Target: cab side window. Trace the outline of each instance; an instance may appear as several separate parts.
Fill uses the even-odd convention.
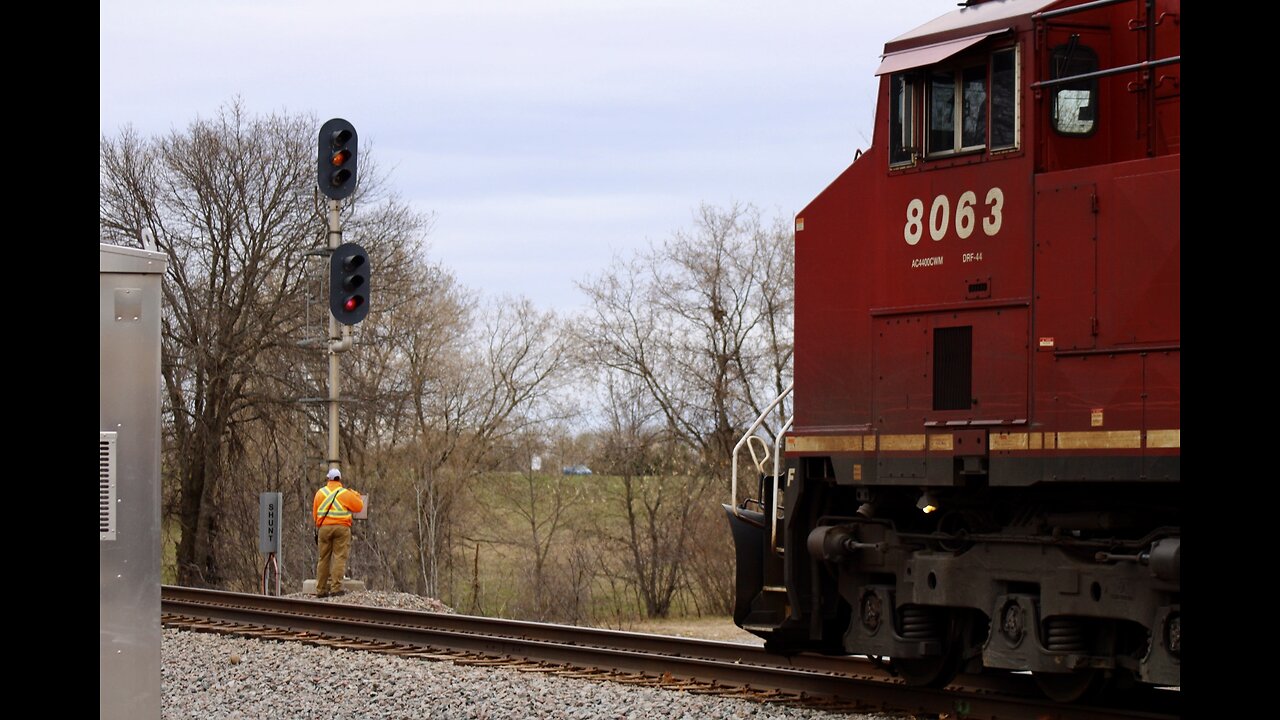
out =
[[[1082,136],[1091,134],[1096,127],[1097,115],[1098,83],[1096,78],[1073,80],[1054,87],[1051,104],[1051,116],[1053,129],[1061,134]],[[1096,52],[1086,46],[1078,45],[1073,37],[1073,42],[1052,48],[1050,61],[1051,75],[1053,79],[1076,76],[1094,72],[1098,70],[1098,60]]]
[[[928,135],[928,151],[931,156],[944,152],[955,152],[955,81],[954,72],[934,72],[929,73]]]
[[[991,53],[991,119],[990,144],[992,151],[1017,148],[1017,81],[1016,48],[1011,47]]]
[[[985,146],[987,126],[987,69],[984,64],[951,70],[934,70],[929,73],[928,140],[927,153],[932,156],[979,149]]]
[[[989,150],[993,152],[1017,149],[1019,145],[1019,67],[1017,46],[1009,46],[966,58],[945,61],[939,65],[890,74],[889,87],[889,166],[893,168],[916,163],[922,154],[929,159]]]
[[[913,162],[917,151],[915,139],[916,77],[914,73],[895,73],[890,77],[889,120],[890,124],[889,139],[889,160],[891,165],[896,165]]]

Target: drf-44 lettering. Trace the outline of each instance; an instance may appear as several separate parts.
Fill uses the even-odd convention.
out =
[[[974,209],[978,196],[972,191],[965,191],[959,196],[956,206],[954,224],[956,236],[964,240],[974,233],[977,222]],[[951,224],[951,206],[947,195],[938,195],[932,200],[927,219],[928,232],[932,240],[939,241],[944,238]],[[987,191],[984,202],[986,214],[981,220],[982,232],[989,237],[994,236],[1000,231],[1002,223],[1003,191],[998,187],[992,187]],[[907,204],[904,238],[909,245],[916,245],[922,238],[926,224],[924,200],[916,197]]]

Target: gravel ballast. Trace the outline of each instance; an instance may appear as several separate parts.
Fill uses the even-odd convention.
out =
[[[182,718],[237,719],[349,718],[353,719],[452,718],[484,719],[551,718],[581,720],[600,718],[666,718],[695,720],[718,718],[807,718],[833,720],[889,720],[889,715],[845,714],[678,691],[554,676],[543,673],[471,666],[285,641],[255,639],[165,628],[162,646],[162,718],[175,720]],[[419,609],[438,601],[395,593],[379,593],[389,597],[373,598],[371,593],[350,593],[339,601]]]

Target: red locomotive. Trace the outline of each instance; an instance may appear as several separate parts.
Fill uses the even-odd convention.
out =
[[[735,452],[734,504],[726,506],[738,551],[735,621],[779,652],[809,651],[882,657],[909,683],[940,687],[961,671],[1031,671],[1048,696],[1073,701],[1109,682],[1180,685],[1180,131],[1180,0],[970,0],[967,5],[885,43],[873,143],[795,218],[795,411],[781,456],[760,464],[759,496],[738,504]]]

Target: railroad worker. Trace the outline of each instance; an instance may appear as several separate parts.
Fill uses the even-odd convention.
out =
[[[351,544],[352,513],[362,511],[364,504],[361,495],[354,489],[343,487],[340,469],[334,468],[328,471],[326,485],[317,491],[313,500],[313,516],[317,529],[318,559],[316,583],[317,598],[345,595],[342,584]]]

